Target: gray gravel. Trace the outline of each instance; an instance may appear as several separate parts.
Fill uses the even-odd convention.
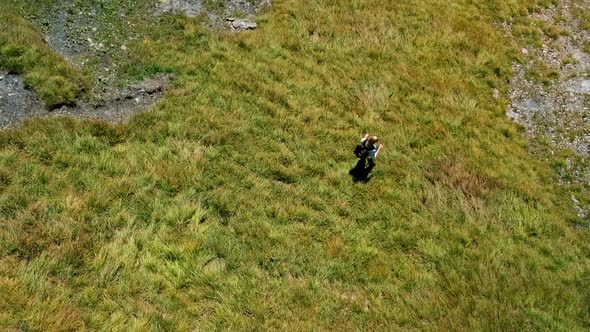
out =
[[[5,72],[0,71],[0,118],[0,128],[7,128],[17,125],[27,118],[43,116],[70,116],[78,118],[84,118],[101,119],[113,123],[120,123],[127,120],[134,114],[145,111],[150,109],[170,86],[170,77],[163,75],[150,79],[129,87],[113,89],[95,96],[92,101],[80,101],[74,106],[64,106],[58,109],[50,111],[44,108],[43,104],[34,92],[25,88],[22,79],[19,75],[10,75]]]
[[[0,128],[4,128],[12,124],[17,123],[26,118],[43,114],[46,112],[43,107],[41,102],[36,94],[32,91],[26,88],[20,75],[12,75],[4,71],[0,71]]]
[[[194,17],[204,12],[202,1],[198,0],[165,0],[162,1],[158,11],[159,14],[170,12],[176,14],[183,14],[189,17]]]
[[[563,18],[556,26],[569,32],[567,36],[561,36],[555,40],[542,35],[542,46],[529,45],[521,49],[525,62],[513,64],[513,76],[509,92],[510,104],[507,110],[507,116],[523,126],[530,143],[531,153],[548,153],[553,154],[563,150],[569,150],[574,154],[566,162],[565,166],[558,171],[563,184],[581,185],[585,195],[590,195],[590,55],[581,50],[583,43],[590,40],[590,32],[583,30],[572,14],[576,6],[590,8],[590,0],[561,0],[559,6],[546,9],[533,15],[533,18],[542,20],[551,25],[555,24],[555,18],[559,15]],[[534,81],[528,78],[539,61],[559,72],[559,78],[549,85]],[[590,206],[586,205],[574,195],[572,195],[577,214],[584,219],[590,219]]]

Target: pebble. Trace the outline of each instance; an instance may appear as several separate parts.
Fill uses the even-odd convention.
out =
[[[124,45],[122,45],[121,48],[122,51],[126,51],[129,49]]]
[[[528,51],[526,48],[522,48],[521,51],[523,55],[528,55],[529,52]]]

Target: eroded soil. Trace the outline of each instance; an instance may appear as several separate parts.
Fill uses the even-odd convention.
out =
[[[21,76],[9,74],[4,71],[0,71],[0,128],[5,128],[12,124],[18,123],[24,119],[29,117],[41,115],[46,112],[41,103],[37,95],[33,91],[26,89]]]
[[[63,107],[53,110],[47,110],[34,92],[26,88],[21,77],[17,75],[13,75],[0,71],[0,129],[13,126],[28,118],[38,116],[72,116],[78,118],[85,118],[100,119],[112,123],[119,123],[129,119],[133,114],[149,110],[170,86],[170,78],[164,74],[124,88],[111,89],[107,92],[96,95],[90,101],[79,101],[76,105]]]

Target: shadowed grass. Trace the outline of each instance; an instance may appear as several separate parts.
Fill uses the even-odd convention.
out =
[[[29,121],[19,129],[1,132],[0,289],[11,296],[0,301],[0,326],[36,330],[56,327],[119,330],[212,330],[375,330],[420,329],[515,330],[519,329],[584,330],[588,328],[588,231],[574,231],[568,223],[576,220],[568,197],[558,190],[550,167],[528,156],[525,140],[504,116],[506,101],[493,99],[493,88],[505,93],[514,49],[493,23],[527,11],[534,3],[450,1],[362,1],[275,2],[272,12],[258,19],[260,30],[231,36],[204,31],[195,20],[169,16],[136,47],[138,66],[173,67],[178,74],[175,86],[152,112],[141,114],[122,127],[57,118]],[[354,183],[347,172],[355,163],[351,150],[365,131],[379,134],[385,145],[370,183]]]

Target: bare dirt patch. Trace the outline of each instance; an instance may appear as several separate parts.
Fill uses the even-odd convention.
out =
[[[42,116],[72,116],[78,118],[84,118],[101,119],[111,123],[119,123],[127,120],[134,114],[145,111],[150,109],[170,86],[170,77],[161,75],[134,85],[123,88],[111,89],[107,92],[98,94],[88,101],[79,101],[77,105],[71,106],[66,106],[53,110],[47,110],[34,92],[26,88],[21,77],[0,71],[0,128],[5,128],[13,126],[28,118]]]
[[[170,77],[166,75],[160,75],[158,76],[127,87],[114,89],[105,93],[99,94],[90,101],[81,101],[75,106],[64,106],[59,109],[47,112],[52,115],[64,115],[73,116],[79,118],[88,118],[101,119],[113,123],[119,123],[127,120],[134,114],[148,110],[155,104],[162,95],[170,86]]]
[[[26,88],[21,76],[9,74],[4,71],[0,71],[0,128],[4,128],[12,124],[18,123],[24,119],[29,117],[41,115],[46,112],[36,93]]]

